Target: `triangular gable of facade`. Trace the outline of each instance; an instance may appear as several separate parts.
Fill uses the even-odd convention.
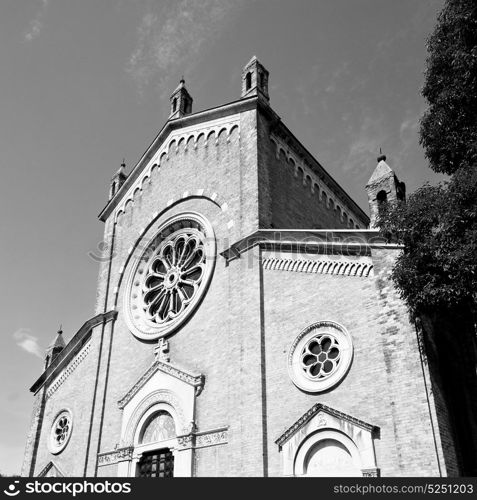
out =
[[[280,448],[296,434],[314,419],[316,429],[327,427],[344,427],[347,425],[360,428],[374,435],[379,430],[377,426],[372,425],[340,411],[327,406],[321,403],[317,403],[305,413],[279,437],[275,442]]]
[[[65,477],[65,475],[60,469],[54,462],[50,461],[41,471],[38,475],[38,477]]]
[[[217,136],[224,127],[230,133],[235,124],[230,122],[231,116],[256,108],[258,104],[257,96],[247,97],[218,107],[190,114],[180,118],[168,120],[134,167],[120,188],[110,200],[98,216],[100,220],[105,221],[114,210],[121,211],[139,185],[141,185],[145,177],[149,176],[151,168],[155,162],[159,163],[162,157],[167,154],[170,147],[174,141],[179,142],[181,136],[186,135],[189,130],[197,130],[196,139],[202,131],[207,136],[213,131]]]
[[[194,374],[170,363],[158,360],[156,360],[145,372],[124,396],[118,402],[119,409],[123,409],[140,390],[158,371],[182,381],[195,388],[196,395],[199,395],[203,388],[205,380],[204,374]]]

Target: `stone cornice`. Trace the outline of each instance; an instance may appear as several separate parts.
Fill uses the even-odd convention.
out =
[[[215,429],[198,432],[194,430],[185,434],[177,436],[177,447],[178,451],[190,449],[204,448],[219,445],[227,444],[229,439],[229,426],[224,426]],[[98,454],[98,466],[100,467],[115,464],[124,461],[130,461],[134,456],[134,446],[127,446],[125,447],[119,447],[111,451],[103,452]]]
[[[354,425],[362,428],[372,433],[377,432],[379,428],[342,412],[327,406],[321,403],[318,403],[314,405],[278,438],[275,443],[280,447],[286,442],[300,429],[316,415],[322,412],[329,415],[348,422]]]
[[[120,409],[123,409],[127,404],[139,391],[150,378],[158,371],[168,374],[187,383],[195,388],[197,397],[199,395],[203,388],[205,380],[205,376],[201,374],[193,374],[183,369],[173,365],[167,362],[156,360],[145,372],[128,392],[117,402]]]
[[[228,261],[239,258],[241,254],[258,245],[263,248],[272,250],[291,251],[299,254],[303,253],[349,255],[370,255],[373,248],[402,249],[401,245],[387,243],[377,230],[320,230],[262,229],[250,234],[234,243],[220,254]]]
[[[77,354],[85,344],[91,335],[94,327],[102,323],[106,323],[113,320],[117,317],[117,311],[111,311],[99,314],[85,322],[65,347],[30,388],[31,392],[36,393],[42,387],[50,382],[59,375],[59,374]]]
[[[133,454],[134,448],[132,447],[125,447],[121,448],[118,448],[114,450],[106,452],[100,453],[98,455],[98,467],[114,464],[122,461],[126,461],[131,460]]]
[[[220,428],[212,430],[197,432],[195,435],[195,448],[202,448],[216,445],[225,444],[228,442],[229,436],[229,426],[225,426]]]

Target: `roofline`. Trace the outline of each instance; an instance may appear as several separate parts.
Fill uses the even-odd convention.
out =
[[[79,351],[83,346],[92,333],[92,329],[99,324],[108,322],[116,318],[118,312],[113,310],[108,312],[99,314],[90,319],[85,322],[64,348],[34,383],[30,389],[31,392],[36,393],[43,386],[55,378]]]
[[[277,114],[270,108],[270,110],[274,113],[277,120],[276,127],[283,129],[285,134],[290,137],[303,152],[307,156],[309,157],[311,166],[314,170],[314,164],[318,165],[325,179],[332,187],[336,196],[341,197],[353,208],[366,224],[369,225],[370,220],[368,215],[364,211],[349,195],[319,161],[302,143],[285,124]]]
[[[380,429],[377,425],[370,424],[351,415],[335,409],[322,403],[315,403],[315,404],[283,432],[279,438],[274,441],[281,449],[284,444],[305,425],[319,413],[323,412],[339,419],[345,420],[350,423],[362,428],[374,434],[378,433]]]
[[[292,229],[262,229],[254,232],[237,241],[221,252],[227,263],[238,258],[244,253],[256,246],[267,249],[283,251],[298,251],[310,253],[325,253],[329,254],[362,255],[370,255],[371,249],[384,248],[401,250],[403,246],[393,242],[389,242],[380,234],[379,230],[368,229],[362,230],[336,230],[332,229],[322,230]]]
[[[145,152],[136,164],[121,187],[103,209],[97,217],[104,222],[119,203],[123,196],[131,186],[137,178],[142,170],[142,167],[149,162],[156,150],[156,146],[162,143],[171,131],[198,123],[250,110],[257,106],[258,96],[247,97],[226,104],[211,108],[179,118],[168,120],[148,147]]]
[[[140,158],[123,184],[97,217],[104,222],[120,202],[122,198],[141,173],[142,169],[151,159],[155,153],[158,145],[162,143],[171,131],[188,126],[256,108],[260,110],[274,120],[276,128],[281,128],[288,137],[292,139],[307,157],[313,169],[316,170],[316,165],[320,168],[318,175],[322,175],[330,185],[337,196],[342,198],[361,218],[363,222],[369,225],[369,217],[358,204],[354,201],[334,178],[290,130],[283,122],[279,115],[272,109],[269,103],[257,96],[243,98],[179,118],[168,120]]]

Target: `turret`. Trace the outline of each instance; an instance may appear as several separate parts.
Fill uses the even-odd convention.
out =
[[[258,96],[264,98],[268,103],[269,99],[268,86],[269,74],[268,70],[259,62],[256,56],[253,56],[251,60],[244,66],[242,73],[242,88],[241,97],[246,98],[252,96]]]
[[[111,186],[110,190],[109,199],[112,199],[118,191],[126,179],[127,178],[125,161],[124,158],[120,167],[111,180]]]
[[[60,324],[60,327],[52,343],[48,347],[46,351],[45,362],[45,370],[54,360],[62,351],[66,345],[63,336],[63,332]]]
[[[373,173],[366,186],[370,211],[370,227],[375,228],[380,209],[381,209],[388,203],[393,203],[397,201],[404,201],[406,189],[404,182],[399,181],[395,173],[386,162],[386,156],[380,152],[380,154],[377,159],[377,165]]]
[[[185,86],[185,82],[184,78],[182,78],[178,87],[174,91],[171,95],[170,99],[171,105],[171,110],[170,114],[169,119],[173,119],[180,118],[188,114],[192,114],[192,104],[193,100],[191,96]]]

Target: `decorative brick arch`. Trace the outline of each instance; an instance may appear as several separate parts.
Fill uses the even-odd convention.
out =
[[[343,205],[344,201],[338,201],[339,199],[333,192],[332,187],[327,184],[322,178],[318,176],[306,160],[303,159],[297,151],[293,150],[290,145],[276,134],[272,133],[269,137],[270,141],[274,146],[276,159],[279,161],[283,154],[284,164],[292,168],[295,177],[300,177],[305,188],[310,190],[312,194],[317,190],[320,194],[320,198],[322,201],[326,195],[326,207],[329,209],[334,209],[334,206]],[[356,225],[358,228],[365,229],[365,223],[358,221]],[[346,207],[345,202],[346,213],[355,213],[351,206]],[[343,221],[342,214],[338,214],[342,223]]]
[[[193,149],[197,148],[199,138],[204,137],[206,145],[211,144],[217,146],[219,143],[219,136],[224,134],[226,138],[226,142],[229,143],[232,133],[236,130],[240,135],[240,128],[238,120],[223,122],[223,120],[217,120],[213,123],[195,130],[186,130],[173,133],[168,138],[160,147],[155,154],[153,158],[127,191],[122,200],[118,206],[118,211],[124,211],[127,203],[134,200],[134,194],[137,189],[142,191],[144,182],[146,178],[151,178],[152,169],[161,169],[165,162],[169,161],[169,156],[178,153],[180,145],[184,144],[185,152],[189,147],[189,143],[193,144]]]

